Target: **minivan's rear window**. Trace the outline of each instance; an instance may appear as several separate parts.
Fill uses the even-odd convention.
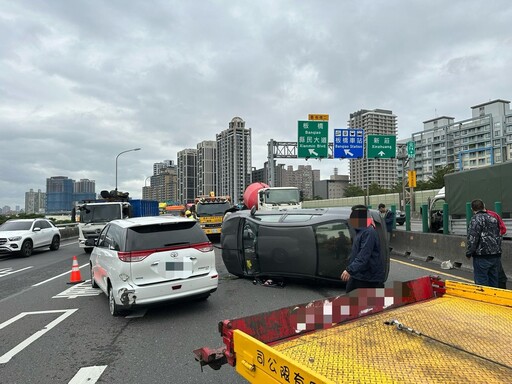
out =
[[[186,221],[188,222],[167,223],[148,225],[128,228],[127,235],[126,251],[134,251],[168,247],[208,242],[208,238],[203,231],[195,221]]]

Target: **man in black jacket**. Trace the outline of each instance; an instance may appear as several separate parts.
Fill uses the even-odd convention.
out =
[[[356,230],[356,236],[353,243],[348,265],[339,278],[346,283],[346,293],[358,288],[383,288],[385,279],[385,265],[381,257],[379,236],[376,230],[375,225],[368,213],[367,207],[363,205],[355,205],[352,209],[349,221],[350,226]]]
[[[469,258],[473,257],[474,280],[476,284],[494,287],[498,287],[498,277],[502,251],[501,246],[501,239],[498,222],[495,218],[486,212],[483,200],[476,199],[471,202],[471,207],[474,214],[469,225],[467,237],[467,249],[466,256]]]

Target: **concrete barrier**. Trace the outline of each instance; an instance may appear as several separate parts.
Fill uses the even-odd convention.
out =
[[[391,236],[390,245],[392,255],[402,256],[413,259],[427,261],[439,264],[445,261],[450,261],[456,268],[473,271],[472,259],[468,260],[465,255],[466,249],[466,237],[458,235],[447,235],[431,233],[426,233],[406,231],[394,231]],[[512,278],[512,241],[504,240],[502,243],[502,263],[505,273],[510,281]]]
[[[59,227],[59,230],[61,235],[61,239],[65,239],[74,237],[78,237],[78,227],[76,226],[68,226],[64,227]]]

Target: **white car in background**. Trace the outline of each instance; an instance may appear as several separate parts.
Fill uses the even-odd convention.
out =
[[[212,244],[195,220],[167,215],[143,217],[109,221],[96,240],[90,257],[91,283],[93,287],[99,287],[108,296],[110,313],[114,316],[118,315],[136,305],[143,305],[189,297],[206,298],[218,288],[218,275],[215,265],[215,255]]]
[[[58,250],[60,246],[60,239],[61,237],[59,229],[50,221],[45,219],[11,219],[0,225],[0,253],[15,253],[25,257],[29,257],[34,249],[48,247],[52,250]]]

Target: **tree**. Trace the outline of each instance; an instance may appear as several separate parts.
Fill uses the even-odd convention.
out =
[[[432,177],[429,181],[430,187],[430,189],[439,189],[445,186],[444,179],[445,174],[454,173],[454,169],[453,165],[445,165],[447,166],[437,168],[434,173]]]
[[[363,196],[365,195],[365,191],[360,187],[352,184],[350,184],[344,189],[344,193],[343,196],[346,197],[350,197]]]
[[[375,183],[371,183],[369,187],[369,194],[372,195],[377,195],[384,194],[388,193],[388,190],[382,187],[379,184]]]

